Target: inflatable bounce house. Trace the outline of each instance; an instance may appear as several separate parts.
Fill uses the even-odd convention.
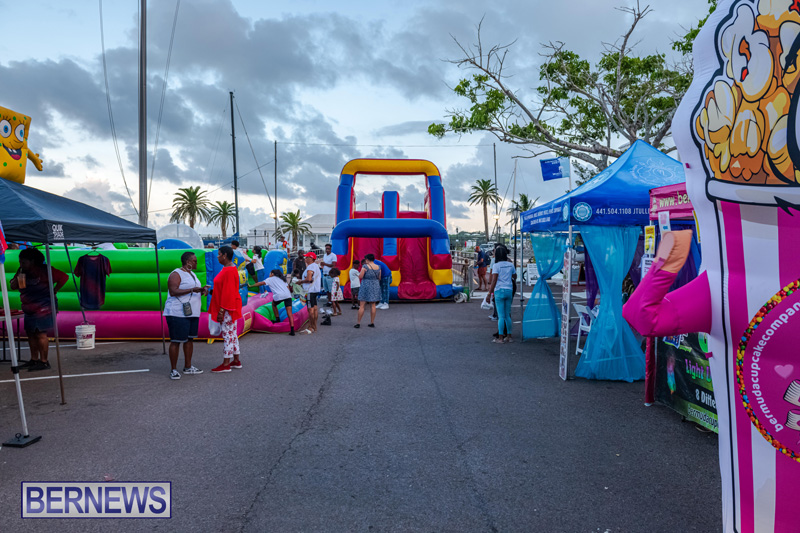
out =
[[[58,325],[62,338],[69,338],[84,321],[96,326],[96,339],[142,339],[158,340],[162,334],[161,307],[168,297],[167,281],[171,272],[181,264],[180,257],[186,251],[193,251],[198,259],[196,274],[201,283],[213,287],[213,280],[222,267],[217,258],[217,250],[160,250],[158,272],[162,293],[159,299],[155,260],[152,249],[132,249],[104,250],[70,249],[68,258],[64,249],[51,250],[51,259],[54,267],[66,273],[77,272],[58,294]],[[285,309],[279,305],[279,320],[274,317],[271,293],[248,294],[246,272],[243,268],[240,272],[240,292],[243,303],[243,319],[238,324],[239,336],[249,331],[276,333],[289,332],[289,325]],[[108,259],[111,271],[107,278],[101,296],[96,295],[91,299],[99,304],[88,309],[79,266],[83,257],[101,256]],[[10,250],[6,252],[6,276],[8,283],[18,267],[18,251]],[[207,298],[203,297],[198,339],[211,339],[207,327]],[[297,329],[307,318],[307,309],[296,301],[292,308]],[[18,309],[20,305],[18,291],[8,291],[11,309]],[[283,258],[272,257],[271,268],[279,268],[286,263],[285,252]],[[164,331],[168,336],[166,325],[164,320]]]
[[[721,472],[724,531],[742,533],[800,531],[797,500],[800,493],[800,361],[795,333],[800,327],[800,165],[798,58],[800,54],[800,6],[797,0],[723,0],[705,23],[694,44],[694,79],[673,120],[674,140],[685,167],[687,191],[696,212],[702,249],[701,276],[679,289],[668,291],[690,252],[691,233],[665,232],[655,262],[624,308],[624,317],[644,336],[663,336],[697,332],[708,334],[709,361],[719,420],[719,463]]]
[[[449,239],[446,228],[445,197],[439,170],[431,162],[423,160],[356,159],[347,163],[341,171],[336,203],[336,223],[331,236],[332,250],[338,257],[337,266],[342,272],[340,280],[346,298],[350,295],[348,274],[354,259],[363,260],[364,256],[372,253],[392,270],[390,298],[394,300],[429,300],[450,298],[454,295]],[[383,191],[381,211],[356,211],[355,185],[358,174],[389,175],[424,175],[426,186],[424,211],[400,211],[400,199],[397,191]]]

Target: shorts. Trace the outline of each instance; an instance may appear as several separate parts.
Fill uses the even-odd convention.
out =
[[[181,344],[198,337],[199,317],[188,317],[166,316],[170,337],[170,342]]]
[[[358,296],[360,287],[355,287],[357,288],[351,288],[352,300],[354,301],[358,301]]]
[[[310,308],[317,307],[317,298],[319,293],[308,293],[306,297],[307,308],[308,307]]]
[[[476,270],[478,270],[478,276],[481,276],[479,277],[484,278],[486,274],[486,267],[480,267]]]
[[[325,293],[330,293],[332,289],[333,281],[333,277],[332,279],[329,275],[325,275],[323,278],[323,288]]]
[[[53,318],[51,313],[49,313],[42,315],[24,313],[24,330],[28,336],[38,332],[46,333],[53,328]]]

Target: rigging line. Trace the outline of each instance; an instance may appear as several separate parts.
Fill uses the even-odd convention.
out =
[[[151,166],[150,179],[148,189],[147,206],[149,207],[152,191],[152,184],[159,140],[166,92],[172,52],[175,33],[178,18],[178,14],[181,0],[177,0],[170,41],[165,69],[164,78],[162,89],[155,141]]]
[[[399,148],[456,148],[479,147],[487,147],[494,146],[491,144],[458,145],[383,145],[361,144],[350,144],[328,143],[287,142],[280,141],[277,144],[294,145],[319,146],[348,147],[366,147]]]
[[[219,149],[219,145],[223,128],[224,121],[227,110],[227,100],[225,105],[220,116],[220,120],[218,129],[217,134],[217,138],[215,142],[214,149],[213,153],[209,157],[209,162],[205,168],[210,170],[207,172],[210,179],[213,175],[214,168],[216,161],[217,156]]]
[[[275,213],[275,210],[273,202],[266,185],[265,181],[261,172],[261,168],[258,164],[255,152],[248,134],[237,102],[235,102],[236,108],[246,137],[256,164],[256,165],[267,195],[269,200],[270,206],[272,210],[271,212]]]
[[[104,43],[104,32],[102,0],[99,0],[100,27],[101,37],[102,60],[107,106],[113,143],[118,163],[121,173],[124,185],[134,210],[138,217],[138,211],[134,202],[124,174],[124,169],[119,150],[117,136],[113,116],[110,93],[107,70],[106,53]]]

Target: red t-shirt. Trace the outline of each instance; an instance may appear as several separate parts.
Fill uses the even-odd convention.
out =
[[[236,320],[242,317],[242,301],[239,292],[240,281],[238,269],[235,266],[231,265],[222,269],[218,275],[214,278],[214,282],[211,303],[209,309],[209,315],[215,322],[220,309],[225,309],[230,314],[232,319]]]

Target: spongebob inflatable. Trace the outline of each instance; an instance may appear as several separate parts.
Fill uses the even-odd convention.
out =
[[[28,149],[27,140],[31,121],[30,117],[0,106],[0,177],[19,183],[24,183],[25,179],[27,159],[30,159],[38,170],[42,172],[42,164],[38,153],[34,153]]]

